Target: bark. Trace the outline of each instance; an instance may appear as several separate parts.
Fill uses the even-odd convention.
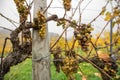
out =
[[[28,41],[24,42],[21,44],[18,36],[21,31],[25,28],[25,22],[23,22],[20,26],[13,31],[11,32],[10,36],[10,40],[12,44],[12,49],[13,47],[12,53],[11,51],[7,57],[6,57],[2,63],[2,65],[1,64],[0,66],[2,66],[2,70],[1,69],[0,75],[1,79],[0,80],[3,80],[4,76],[7,72],[9,72],[11,66],[16,65],[21,62],[25,60],[31,53],[32,48],[32,44],[31,41]]]
[[[25,60],[31,53],[31,44],[29,43],[25,43],[24,45],[20,46],[18,51],[16,51],[9,53],[9,55],[4,59],[3,64],[3,71],[2,75],[4,76],[8,71],[9,73],[10,67],[13,67],[11,66],[16,65],[21,62]]]

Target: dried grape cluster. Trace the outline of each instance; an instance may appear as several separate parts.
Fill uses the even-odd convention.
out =
[[[63,59],[61,67],[61,70],[65,73],[69,80],[74,80],[75,78],[73,74],[76,73],[77,73],[77,71],[79,67],[79,61],[75,52],[76,51],[66,51],[65,54],[66,57]]]
[[[75,52],[76,51],[65,51],[64,55],[63,53],[62,55],[62,49],[60,47],[56,47],[55,49],[50,52],[53,54],[54,60],[53,62],[55,66],[57,72],[61,72],[59,71],[62,70],[68,78],[68,80],[74,80],[75,79],[74,74],[75,72],[76,74],[79,67],[79,59]]]
[[[29,15],[29,11],[27,7],[24,3],[25,3],[25,0],[14,0],[15,3],[19,14],[20,16],[20,22],[25,21],[27,18],[28,13]]]
[[[34,25],[33,23],[34,28],[38,29],[39,35],[41,38],[42,39],[44,39],[46,34],[46,22],[45,24],[46,20],[46,19],[44,15],[39,11],[38,10],[37,17],[38,18],[34,18]]]
[[[98,57],[94,57],[91,61],[96,65],[103,70],[110,76],[114,78],[115,77],[117,72],[118,72],[118,66],[115,62],[110,59],[112,58],[108,58],[108,60],[102,59]],[[104,75],[106,75],[102,73],[101,75],[105,77]]]
[[[109,63],[105,63],[105,67],[104,68],[105,72],[111,76],[111,77],[115,77],[115,76],[118,71],[118,67],[115,62],[107,62]]]
[[[75,29],[74,34],[75,38],[78,40],[79,44],[80,45],[82,50],[84,51],[88,51],[88,47],[91,40],[92,35],[90,34],[93,29],[91,26],[92,25],[81,24],[83,25],[81,25]]]
[[[64,9],[67,11],[69,11],[71,7],[71,0],[63,0]]]
[[[78,65],[78,61],[73,57],[66,57],[63,61],[63,65],[61,67],[62,70],[66,75],[69,79],[70,80],[74,80],[75,79],[73,75],[75,72],[76,74],[79,66]]]

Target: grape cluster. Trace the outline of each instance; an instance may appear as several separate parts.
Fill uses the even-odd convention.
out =
[[[77,70],[79,66],[78,65],[78,61],[73,57],[65,57],[67,58],[63,59],[63,65],[61,67],[62,71],[65,73],[68,78],[72,78],[73,78],[72,74],[77,72]],[[72,80],[73,80],[74,79],[72,79]]]
[[[60,47],[56,47],[55,49],[50,52],[53,54],[54,60],[53,62],[55,66],[57,72],[60,72],[61,69],[67,77],[68,79],[69,80],[74,80],[75,79],[74,74],[75,72],[76,74],[79,67],[79,60],[78,55],[76,55],[75,51],[73,51],[69,50],[71,51],[68,50],[64,52],[66,53],[62,54],[62,49]]]
[[[63,0],[64,9],[67,11],[69,11],[71,7],[71,0]]]
[[[104,68],[105,72],[111,76],[111,77],[115,77],[116,74],[118,70],[118,67],[116,63],[114,62],[108,62],[110,63],[105,63],[105,67]]]
[[[27,7],[24,3],[25,3],[25,0],[14,0],[15,3],[19,14],[20,16],[20,22],[22,22],[26,20],[27,18],[28,13],[29,15],[29,11]]]
[[[42,39],[46,38],[45,37],[46,31],[46,22],[45,24],[46,20],[46,19],[44,15],[39,11],[38,10],[37,17],[38,18],[34,18],[34,25],[33,23],[34,28],[38,29],[39,35],[41,38]]]
[[[93,29],[91,26],[92,25],[81,24],[83,25],[81,25],[74,30],[74,35],[76,39],[77,41],[78,39],[79,45],[80,45],[82,50],[84,51],[88,51],[88,48],[92,35],[90,34]]]
[[[65,56],[67,56],[63,59],[61,67],[61,70],[65,73],[69,80],[74,80],[74,75],[72,74],[76,73],[79,67],[78,63],[79,65],[79,61],[78,61],[76,53],[73,51],[69,52],[71,51],[66,51]]]

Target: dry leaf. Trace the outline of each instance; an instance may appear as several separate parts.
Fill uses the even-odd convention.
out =
[[[96,52],[98,53],[98,57],[103,60],[107,62],[109,62],[110,61],[110,57],[108,53],[105,53],[101,51]]]

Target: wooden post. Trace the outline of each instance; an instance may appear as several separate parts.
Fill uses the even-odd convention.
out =
[[[113,29],[112,22],[112,18],[110,21],[110,53],[112,53],[112,49],[113,45],[112,44],[112,39]]]
[[[47,29],[46,37],[45,39],[41,39],[38,33],[38,30],[33,29],[32,40],[32,56],[33,60],[32,58],[33,62],[33,80],[50,80],[50,59],[49,46],[48,31]],[[47,0],[34,0],[34,18],[38,17],[37,16],[37,13],[40,9],[41,13],[44,9],[45,11]]]

